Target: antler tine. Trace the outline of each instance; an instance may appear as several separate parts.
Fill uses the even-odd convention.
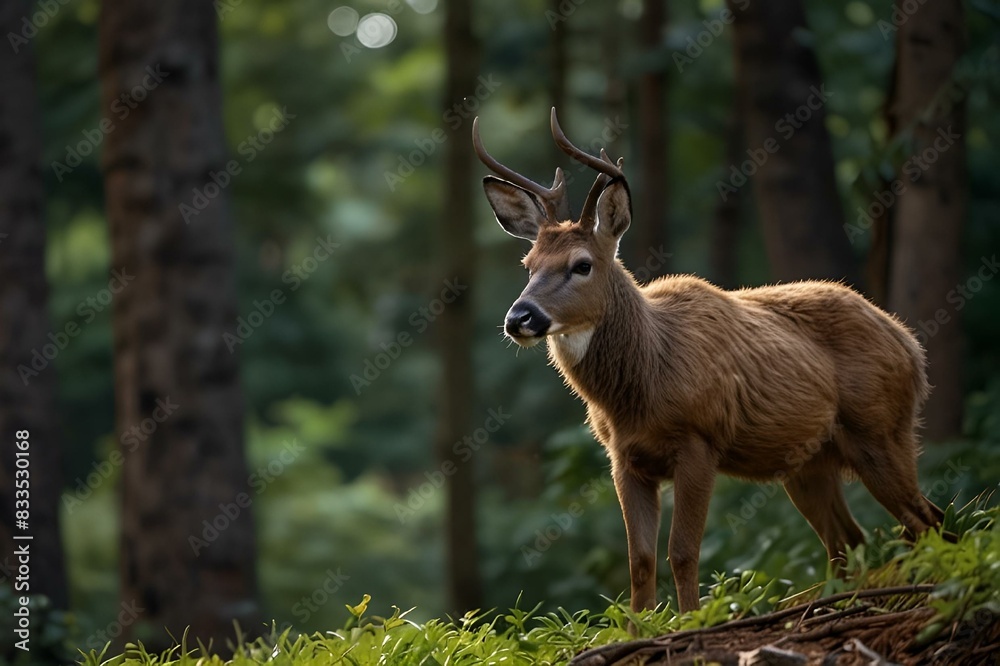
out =
[[[501,164],[487,152],[482,142],[478,127],[478,117],[474,117],[472,128],[473,143],[476,154],[483,163],[496,174],[515,185],[536,195],[542,202],[549,216],[553,220],[569,205],[565,200],[565,189],[564,182],[558,171],[552,188],[547,188]]]
[[[550,125],[554,140],[561,150],[574,159],[598,172],[598,175],[589,192],[581,213],[580,220],[587,223],[593,222],[596,218],[596,206],[601,193],[611,180],[624,177],[622,169],[624,158],[619,158],[617,162],[613,162],[602,147],[599,159],[579,149],[570,142],[562,130],[557,120],[556,107],[551,109]]]
[[[621,168],[624,159],[620,158],[617,164],[608,157],[606,151],[602,148],[599,158],[591,155],[574,146],[565,135],[558,122],[556,108],[552,107],[550,119],[551,130],[556,143],[566,154],[598,172],[613,178],[625,178]]]

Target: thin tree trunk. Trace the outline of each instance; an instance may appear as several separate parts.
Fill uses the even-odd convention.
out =
[[[99,25],[102,109],[115,128],[106,135],[103,162],[105,195],[113,247],[113,266],[128,282],[113,301],[116,424],[124,460],[122,486],[121,599],[124,606],[138,611],[138,620],[125,626],[125,639],[142,636],[147,647],[158,649],[169,642],[164,627],[179,639],[189,625],[188,645],[199,639],[224,646],[235,619],[249,633],[259,630],[256,598],[254,524],[249,504],[256,494],[249,486],[243,447],[243,407],[238,360],[222,337],[233,332],[237,315],[234,232],[225,189],[215,188],[208,174],[224,172],[227,159],[222,125],[216,10],[204,0],[104,0]],[[211,196],[206,205],[195,208],[194,189]],[[121,95],[137,101],[124,116]],[[142,100],[132,91],[147,88]]]
[[[455,465],[455,472],[447,477],[446,556],[449,607],[459,613],[481,607],[481,584],[476,533],[476,457],[464,462],[452,460],[454,444],[474,430],[475,384],[472,369],[472,343],[474,332],[474,270],[476,259],[476,248],[474,239],[472,190],[473,152],[470,147],[470,123],[464,122],[455,127],[450,125],[445,158],[445,204],[440,227],[443,258],[447,276],[468,287],[441,315],[439,330],[443,365],[442,412],[438,438],[438,459],[443,464],[450,461]],[[447,109],[470,95],[476,86],[479,49],[472,27],[471,3],[461,0],[448,0],[445,21],[445,44],[447,75],[444,103]]]
[[[854,230],[849,233],[852,240],[865,228],[861,226],[870,220],[870,245],[865,264],[867,283],[867,295],[872,301],[884,308],[889,308],[889,283],[892,245],[892,231],[894,224],[894,205],[885,206],[877,198],[880,193],[891,192],[891,182],[880,174],[877,180],[877,189],[865,195],[869,198],[857,213]],[[883,114],[887,127],[888,142],[890,146],[897,138],[898,129],[897,125],[898,119],[891,109],[896,97],[896,81],[898,73],[898,61],[894,66],[890,78]]]
[[[965,129],[964,96],[951,77],[964,48],[964,24],[962,3],[957,0],[945,0],[924,4],[901,24],[896,35],[897,61],[888,114],[897,133],[909,138],[911,149],[898,180],[902,187],[894,206],[894,234],[889,271],[889,304],[914,329],[927,349],[929,381],[934,388],[924,413],[927,436],[936,440],[960,433],[962,414],[962,359],[963,343],[960,310],[971,293],[959,291],[953,298],[949,296],[964,279],[961,267],[961,242],[966,213]],[[897,9],[907,16],[904,2],[897,2]]]
[[[880,213],[871,217],[871,243],[866,264],[867,294],[873,302],[885,308],[890,308],[888,297],[890,270],[890,261],[893,244],[892,235],[894,224],[894,216],[891,209],[885,209]],[[880,191],[888,191],[892,184],[880,178],[882,186]]]
[[[569,21],[560,19],[550,21],[552,34],[549,44],[550,76],[550,88],[549,93],[552,104],[557,110],[561,119],[568,118],[567,97],[566,89],[568,70],[568,59],[567,46]],[[561,5],[565,0],[549,0],[549,17],[562,17]],[[552,141],[551,150],[556,164],[561,163],[566,156]]]
[[[636,225],[639,239],[635,268],[645,267],[651,280],[670,271],[667,260],[648,262],[651,252],[660,256],[669,250],[667,151],[668,112],[667,107],[667,57],[658,57],[667,21],[665,0],[644,0],[642,17],[638,23],[640,47],[643,55],[644,68],[638,82],[638,180],[641,189],[636,200]]]
[[[797,34],[807,27],[801,0],[775,0],[768,2],[752,2],[737,8],[732,0],[728,3],[735,16],[734,33],[737,89],[745,119],[746,149],[723,182],[727,192],[743,187],[738,172],[751,181],[760,214],[772,276],[779,280],[820,278],[856,280],[856,267],[844,227],[843,212],[836,185],[831,144],[825,125],[827,97],[845,93],[824,88],[814,50]]]
[[[600,45],[599,57],[605,79],[605,88],[602,102],[607,124],[616,125],[616,120],[627,113],[627,89],[621,68],[622,55],[621,22],[618,9],[612,2],[599,9],[606,13],[607,17],[598,37]],[[622,145],[627,144],[627,137],[622,132],[614,131],[609,134],[611,140],[605,141],[604,135],[591,137],[599,140],[608,153],[616,158],[623,155]],[[574,162],[582,177],[584,192],[588,191],[594,176],[592,171]]]
[[[743,198],[740,190],[717,202],[711,223],[710,236],[710,257],[711,275],[716,284],[726,289],[735,289],[738,285],[738,254]],[[725,156],[725,167],[739,161],[744,144],[739,111],[734,102],[734,110],[726,125],[724,136]]]
[[[0,439],[0,580],[15,586],[18,566],[13,549],[28,547],[30,563],[29,588],[17,587],[16,595],[46,595],[57,609],[68,607],[67,585],[59,526],[59,499],[62,488],[60,437],[56,405],[56,375],[52,360],[59,351],[58,343],[71,344],[68,332],[51,328],[48,312],[48,288],[45,272],[45,238],[41,141],[36,86],[36,57],[31,41],[0,57],[0,80],[5,88],[0,98]],[[8,0],[0,5],[0,35],[21,34],[23,17],[30,17],[38,7],[28,0]],[[16,455],[19,451],[27,453],[30,488],[18,495],[15,481],[25,481],[23,476],[15,477]],[[20,516],[26,516],[26,529],[16,522]],[[15,536],[32,536],[30,540],[14,540]],[[27,498],[28,506],[15,504]],[[28,511],[16,516],[15,510]]]

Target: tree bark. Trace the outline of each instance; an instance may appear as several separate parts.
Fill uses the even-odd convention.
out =
[[[867,295],[875,303],[881,307],[886,308],[890,307],[888,296],[890,272],[890,261],[893,244],[892,233],[894,222],[890,208],[880,213],[871,217],[871,242],[866,263]],[[892,183],[880,178],[880,191],[888,191]]]
[[[824,89],[815,52],[798,35],[807,28],[802,0],[778,0],[745,4],[742,9],[731,0],[728,5],[734,14],[735,67],[738,95],[744,112],[747,147],[734,167],[750,179],[760,214],[769,261],[774,279],[786,281],[807,278],[845,279],[856,282],[856,268],[844,226],[842,207],[836,185],[830,139],[825,126],[825,99],[840,92]],[[723,182],[740,182],[730,175]]]
[[[45,241],[41,139],[36,86],[36,55],[31,41],[0,57],[0,79],[5,87],[0,99],[0,453],[0,581],[15,585],[18,563],[13,555],[15,547],[29,546],[30,564],[29,589],[17,588],[17,596],[46,595],[56,608],[68,608],[67,584],[59,525],[59,505],[63,474],[56,400],[56,373],[47,348],[56,349],[48,334],[67,335],[51,328],[48,312],[48,286],[45,273]],[[27,441],[29,479],[27,529],[16,524],[16,501],[26,497],[15,485],[16,455],[20,441]],[[26,0],[10,0],[0,4],[0,35],[21,34],[22,20],[36,12],[36,5]],[[39,370],[35,352],[47,363]],[[30,540],[14,540],[15,536],[32,536]],[[18,436],[19,431],[26,431],[27,437]]]
[[[894,206],[893,241],[889,271],[889,306],[914,329],[927,350],[929,382],[934,387],[924,413],[926,435],[935,440],[960,433],[963,398],[961,369],[963,345],[960,310],[970,293],[960,291],[955,301],[947,295],[965,282],[961,267],[961,242],[966,213],[966,197],[964,92],[951,77],[964,48],[964,23],[962,3],[957,0],[943,0],[922,5],[903,22],[896,33],[896,68],[888,110],[891,125],[911,149],[898,180],[902,189]],[[896,2],[897,9],[905,16],[904,2]]]
[[[870,197],[862,206],[857,214],[855,231],[851,232],[852,241],[863,228],[862,224],[870,220],[870,245],[865,262],[868,298],[881,307],[889,309],[889,288],[891,253],[893,245],[892,230],[894,225],[893,206],[885,207],[877,197],[880,193],[891,192],[892,182],[880,173],[877,179],[877,188],[871,192]],[[898,139],[898,118],[891,108],[896,97],[895,83],[898,76],[898,62],[895,62],[890,77],[886,99],[883,109],[883,117],[886,123],[888,141],[890,145]]]
[[[222,338],[233,331],[237,314],[234,256],[234,230],[225,189],[215,190],[208,174],[224,172],[227,156],[222,125],[216,10],[204,0],[104,0],[99,18],[100,70],[103,113],[115,126],[106,136],[102,163],[115,269],[129,282],[113,302],[116,426],[124,460],[122,484],[121,603],[140,610],[138,621],[125,627],[124,640],[139,638],[153,651],[170,643],[164,627],[179,639],[189,625],[188,645],[199,639],[223,647],[235,620],[251,634],[259,628],[255,576],[255,548],[252,500],[243,448],[243,407],[238,360]],[[193,208],[193,190],[216,195],[186,223],[181,206]],[[122,95],[136,102],[124,115]],[[132,91],[147,88],[142,100]]]
[[[710,231],[710,262],[712,278],[717,285],[725,289],[734,289],[738,287],[738,262],[739,236],[742,217],[743,198],[739,190],[716,204]],[[725,168],[739,161],[744,144],[738,108],[734,105],[734,110],[726,125],[724,134],[725,158]]]
[[[667,58],[659,56],[667,19],[665,0],[644,0],[642,17],[638,23],[639,41],[643,56],[644,68],[638,80],[638,175],[639,191],[635,201],[636,212],[635,219],[638,239],[635,268],[646,267],[651,280],[669,272],[668,260],[652,262],[648,261],[651,252],[663,253],[669,251],[669,244],[667,150],[668,113],[667,108]]]
[[[472,416],[476,407],[472,347],[474,332],[474,270],[476,259],[472,192],[473,152],[470,146],[471,122],[462,122],[456,127],[449,125],[445,157],[445,208],[441,216],[440,237],[446,276],[469,287],[441,313],[439,331],[443,366],[442,409],[436,456],[442,465],[449,461],[455,465],[455,472],[447,477],[446,556],[448,602],[451,609],[460,614],[481,607],[481,584],[476,533],[476,457],[464,462],[452,460],[454,444],[474,431]],[[480,46],[473,32],[471,3],[464,0],[448,0],[445,21],[445,45],[447,72],[444,106],[450,109],[475,89]]]
[[[551,29],[551,38],[549,44],[550,78],[550,86],[549,93],[552,104],[558,111],[560,118],[568,117],[567,96],[568,54],[567,50],[568,32],[568,21],[563,20],[550,21]],[[550,16],[558,17],[562,15],[562,10],[560,6],[564,0],[549,0],[548,12]],[[552,142],[551,149],[553,158],[556,164],[562,163],[566,155]]]
[[[628,114],[628,91],[622,70],[622,23],[619,10],[612,2],[597,9],[607,15],[604,23],[598,26],[599,36],[584,35],[593,42],[600,42],[597,57],[604,75],[605,85],[601,102],[608,121],[614,123],[616,119]],[[628,137],[616,132],[610,134],[610,140],[606,141],[604,136],[600,136],[601,143],[610,156],[616,159],[624,154],[622,146],[628,144]],[[572,160],[583,182],[582,192],[588,192],[595,172]]]

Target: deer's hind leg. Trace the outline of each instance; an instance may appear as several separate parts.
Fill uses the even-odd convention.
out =
[[[901,523],[911,538],[927,530],[940,525],[943,518],[943,512],[922,494],[918,486],[917,467],[917,447],[912,432],[901,430],[895,434],[883,438],[862,436],[857,433],[843,433],[842,436],[849,439],[849,462],[873,497]]]
[[[786,492],[795,506],[806,519],[823,542],[831,561],[842,560],[847,548],[855,547],[864,541],[864,534],[852,515],[844,499],[841,480],[841,464],[837,457],[821,451],[792,473],[784,484]]]

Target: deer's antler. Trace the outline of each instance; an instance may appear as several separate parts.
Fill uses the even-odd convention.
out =
[[[473,120],[472,131],[473,144],[476,153],[479,158],[489,169],[502,178],[536,196],[542,204],[550,222],[556,222],[570,218],[570,209],[563,170],[557,167],[552,187],[547,188],[514,171],[500,163],[487,152],[482,142],[478,128],[478,116]]]
[[[550,124],[553,137],[560,149],[572,158],[598,172],[598,176],[591,188],[581,213],[580,221],[589,221],[593,219],[595,214],[597,201],[602,191],[610,181],[616,178],[625,178],[622,168],[625,158],[620,158],[615,164],[602,147],[600,154],[600,158],[592,156],[573,145],[565,135],[560,126],[557,119],[556,109],[554,106],[551,111]]]

